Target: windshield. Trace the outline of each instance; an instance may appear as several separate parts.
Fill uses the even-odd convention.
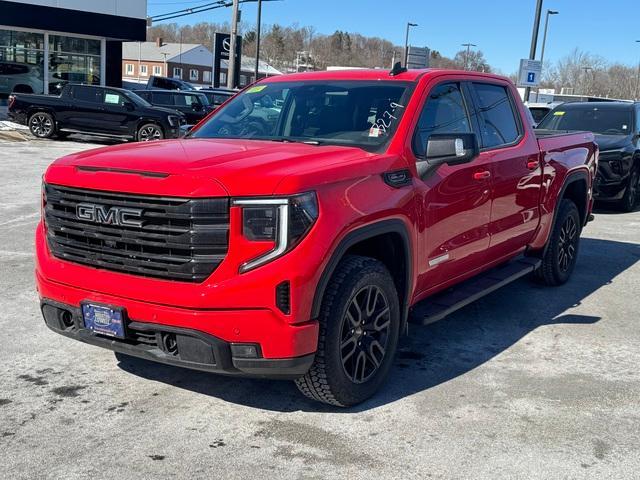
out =
[[[533,119],[536,124],[540,123],[549,112],[551,108],[543,107],[529,107],[529,109],[532,115]]]
[[[590,131],[597,134],[608,135],[628,135],[632,132],[633,120],[632,110],[618,107],[613,108],[604,106],[597,106],[585,108],[564,108],[561,106],[548,115],[538,126],[539,129],[560,130],[569,130]]]
[[[123,95],[136,104],[136,105],[146,107],[151,107],[152,105],[144,99],[135,93],[130,91],[122,91]]]
[[[315,81],[311,82],[275,82],[256,85],[239,94],[217,112],[205,123],[191,134],[192,138],[235,138],[355,146],[370,150],[375,150],[386,144],[393,134],[405,108],[412,84],[398,81]]]

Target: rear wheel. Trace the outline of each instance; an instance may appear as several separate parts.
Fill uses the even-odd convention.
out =
[[[312,399],[337,406],[348,406],[358,404],[372,396],[387,378],[397,347],[400,323],[400,312],[398,296],[392,277],[384,264],[374,259],[357,256],[348,256],[341,261],[331,279],[324,296],[319,320],[320,330],[318,348],[314,362],[308,373],[296,380],[296,385],[303,394]]]
[[[628,212],[632,212],[638,204],[640,200],[640,166],[634,166],[629,179],[629,183],[626,189],[625,194],[621,201],[620,206],[623,211]]]
[[[137,141],[149,141],[160,140],[164,138],[163,130],[158,125],[150,123],[151,124],[146,124],[140,127],[137,134]]]
[[[581,229],[581,224],[579,212],[574,202],[564,198],[559,205],[558,214],[545,251],[542,258],[542,264],[536,272],[537,278],[547,285],[554,286],[564,284],[570,277],[574,269],[577,259]]]
[[[37,112],[29,118],[29,123],[28,123],[30,131],[36,138],[51,138],[55,133],[55,122],[53,118],[50,114],[43,112]]]

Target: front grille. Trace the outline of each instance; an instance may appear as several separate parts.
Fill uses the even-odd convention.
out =
[[[202,282],[215,270],[225,257],[228,249],[229,214],[229,198],[186,199],[182,198],[146,196],[70,188],[46,184],[45,189],[45,218],[49,248],[55,257],[72,262],[103,269],[150,277],[191,282]],[[114,207],[142,210],[140,216],[135,218],[141,226],[129,226],[115,225],[103,216],[102,223],[78,218],[77,209],[78,204],[89,204],[103,207],[103,211],[109,212]]]

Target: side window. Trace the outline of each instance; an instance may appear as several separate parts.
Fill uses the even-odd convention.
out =
[[[107,105],[112,105],[121,106],[125,103],[125,99],[119,92],[112,90],[104,90],[99,96],[102,102]]]
[[[158,105],[173,105],[173,98],[172,100],[173,95],[170,93],[154,93],[152,94],[153,102],[151,103]]]
[[[75,86],[73,90],[73,97],[77,100],[87,102],[98,103],[97,93],[97,89],[89,87]]]
[[[413,142],[413,149],[416,156],[423,157],[425,153],[427,141],[432,134],[472,133],[470,121],[459,84],[453,83],[447,83],[435,87],[430,93],[419,119]]]
[[[473,87],[475,90],[478,103],[479,119],[481,130],[482,142],[483,148],[491,148],[514,143],[518,138],[520,133],[514,110],[506,87],[497,85],[478,83],[474,83]]]

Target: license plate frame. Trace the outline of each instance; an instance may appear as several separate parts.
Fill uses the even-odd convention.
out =
[[[125,308],[92,302],[81,302],[82,315],[85,328],[97,334],[120,339],[126,338],[126,327],[125,323],[126,313]]]

